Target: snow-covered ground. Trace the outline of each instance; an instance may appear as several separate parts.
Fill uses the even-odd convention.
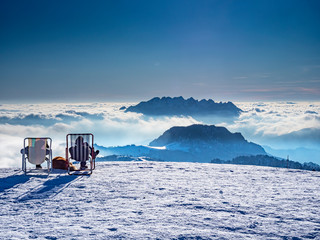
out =
[[[96,169],[91,176],[70,176],[61,170],[56,170],[48,176],[25,176],[19,169],[0,169],[0,239],[158,239],[320,239],[320,173],[316,172],[253,166],[225,165],[193,163],[145,162],[98,162]]]

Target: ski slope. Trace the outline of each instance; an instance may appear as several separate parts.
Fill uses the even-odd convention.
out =
[[[99,162],[92,176],[70,176],[61,170],[56,170],[48,176],[26,176],[18,169],[0,169],[0,239],[320,239],[320,172],[252,166],[226,165],[195,163],[143,162]]]

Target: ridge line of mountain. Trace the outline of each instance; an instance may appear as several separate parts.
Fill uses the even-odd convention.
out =
[[[133,112],[156,116],[166,115],[170,116],[175,115],[187,115],[196,116],[213,115],[225,117],[232,117],[239,116],[242,110],[236,106],[231,102],[215,102],[211,99],[207,100],[203,99],[199,101],[191,97],[192,98],[185,99],[181,96],[179,97],[166,97],[158,98],[160,97],[155,97],[147,101],[143,101],[133,106],[125,107],[121,107],[120,110],[124,110],[126,112]]]

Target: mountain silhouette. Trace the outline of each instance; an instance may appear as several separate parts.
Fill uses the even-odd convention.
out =
[[[119,155],[137,157],[145,156],[152,159],[164,161],[191,162],[209,162],[213,159],[229,160],[239,156],[248,156],[262,154],[266,154],[263,148],[257,144],[249,142],[239,133],[232,133],[223,127],[217,127],[213,125],[204,125],[197,124],[185,127],[173,127],[166,131],[159,137],[151,142],[150,142],[149,146],[142,146],[130,145],[124,146],[103,148],[99,147],[102,151],[102,155]]]
[[[161,97],[163,98],[156,97],[146,102],[145,101],[141,102],[137,105],[128,107],[129,108],[122,107],[121,110],[125,110],[125,112],[134,112],[141,113],[147,115],[159,116],[164,115],[170,116],[175,115],[203,116],[208,115],[213,115],[225,117],[226,116],[238,116],[243,111],[237,107],[231,102],[223,103],[221,102],[217,103],[210,99],[206,100],[204,99],[200,101],[196,100],[193,98],[185,99],[181,97]]]

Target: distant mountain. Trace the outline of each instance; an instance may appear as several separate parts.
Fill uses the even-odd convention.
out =
[[[248,143],[240,133],[232,133],[225,128],[212,125],[205,125],[197,124],[186,127],[173,127],[165,132],[158,138],[152,141],[148,146],[155,147],[164,147],[168,150],[174,151],[181,150],[186,151],[193,154],[197,157],[210,161],[213,156],[220,156],[221,159],[231,159],[234,157],[244,155],[248,155],[267,154],[262,147],[254,143]]]
[[[315,171],[320,171],[320,165],[310,162],[301,163],[294,161],[278,158],[272,156],[266,155],[256,155],[254,156],[241,156],[234,158],[231,160],[227,160],[215,159],[211,160],[211,163],[224,164],[246,165],[263,166],[283,168],[296,169],[308,170]],[[153,159],[149,157],[137,157],[118,155],[110,155],[105,157],[101,157],[96,161],[164,161],[157,159]]]
[[[154,140],[147,146],[141,146],[131,145],[120,147],[111,147],[102,149],[100,148],[103,155],[122,155],[136,157],[145,156],[157,160],[166,161],[189,162],[210,162],[212,159],[217,158],[225,160],[228,160],[238,156],[246,156],[250,155],[267,154],[262,147],[253,143],[247,142],[240,133],[232,133],[223,127],[217,127],[213,125],[192,125],[187,127],[174,127],[166,131],[158,138]]]
[[[128,107],[129,108],[122,107],[121,110],[125,110],[125,112],[134,112],[141,113],[147,115],[159,116],[164,115],[172,116],[173,115],[180,115],[199,116],[212,115],[224,117],[229,116],[238,116],[243,111],[237,107],[231,102],[223,103],[221,102],[217,103],[210,99],[206,100],[204,99],[200,101],[196,100],[193,98],[185,99],[182,97],[173,97],[175,98],[168,97],[164,97],[160,98],[156,97],[146,102],[141,102],[137,105]]]
[[[241,156],[234,158],[231,160],[212,159],[211,163],[227,164],[248,165],[264,166],[277,167],[283,168],[300,169],[309,170],[320,171],[320,166],[317,164],[310,162],[306,162],[302,164],[298,162],[282,159],[266,155],[258,155],[254,156]]]
[[[280,149],[287,149],[289,145],[291,149],[292,148],[297,148],[301,147],[301,142],[303,142],[304,147],[307,148],[320,149],[320,127],[314,127],[310,128],[304,128],[296,131],[288,132],[290,133],[279,135],[281,136],[275,135],[263,136],[263,141],[266,142],[271,142]],[[266,146],[269,143],[265,143]]]
[[[299,141],[304,141],[320,143],[320,128],[305,128],[298,131],[294,131],[290,133],[286,134],[280,136],[280,139],[286,141],[294,141],[292,140]]]
[[[307,162],[312,161],[316,163],[320,164],[320,149],[305,148],[303,147],[291,149],[275,149],[268,146],[263,146],[266,151],[267,152],[272,155],[286,159],[288,156],[292,161]]]
[[[158,138],[152,141],[149,145],[152,146],[163,146],[168,145],[173,143],[188,144],[195,141],[202,141],[210,143],[219,142],[228,143],[237,143],[244,142],[245,140],[241,133],[232,133],[228,131],[225,127],[219,127],[212,125],[207,125],[196,124],[186,127],[173,127],[165,132]]]

